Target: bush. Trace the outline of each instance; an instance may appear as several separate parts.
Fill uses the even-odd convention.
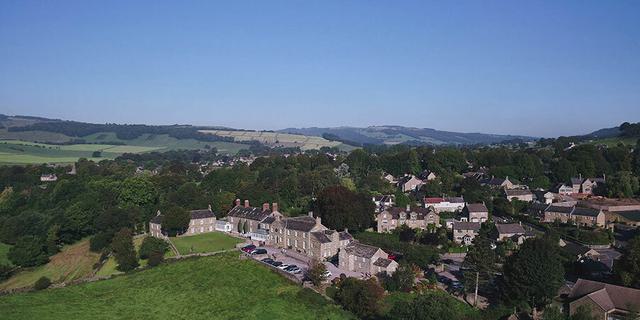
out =
[[[0,264],[0,281],[2,281],[7,279],[10,277],[13,270],[13,269],[11,266]]]
[[[160,253],[163,255],[169,248],[168,243],[164,240],[153,237],[146,237],[143,241],[139,250],[139,255],[141,259],[146,259],[150,257],[154,253]]]
[[[51,281],[49,278],[42,276],[44,277],[39,278],[34,285],[34,289],[37,290],[43,290],[47,288],[51,285]]]
[[[18,239],[15,246],[11,247],[8,253],[9,260],[15,265],[25,267],[30,267],[44,264],[48,262],[48,257],[45,251],[44,243],[38,238],[31,236],[28,236]]]
[[[112,240],[113,235],[110,233],[105,232],[101,232],[93,236],[90,240],[90,250],[94,252],[99,252],[108,247],[110,244]]]
[[[155,252],[151,252],[148,256],[148,264],[150,267],[154,267],[164,262],[164,254],[165,253],[161,252],[153,251]]]

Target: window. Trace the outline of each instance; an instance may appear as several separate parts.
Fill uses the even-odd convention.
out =
[[[297,237],[298,237],[298,232],[296,231],[294,231],[294,236]]]
[[[290,235],[290,230],[287,230],[287,235]]]
[[[200,223],[202,226],[204,224],[204,220],[201,220]]]
[[[306,242],[303,242],[303,249],[306,249]]]
[[[303,238],[306,238],[306,233],[303,233]]]

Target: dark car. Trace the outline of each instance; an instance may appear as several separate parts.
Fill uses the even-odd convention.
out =
[[[272,264],[274,261],[273,259],[269,258],[263,258],[265,259],[261,259],[261,261],[268,264]]]
[[[263,254],[267,254],[267,250],[266,249],[258,248],[260,249],[255,249],[250,252],[250,254],[255,255]]]
[[[246,246],[241,248],[242,251],[249,253],[255,249],[257,247],[254,245],[248,245]]]
[[[282,262],[278,261],[274,261],[269,264],[273,265],[271,266],[278,267],[282,265]]]

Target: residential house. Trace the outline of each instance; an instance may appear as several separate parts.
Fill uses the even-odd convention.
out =
[[[595,250],[583,245],[574,242],[566,241],[561,239],[559,244],[562,250],[566,251],[569,254],[576,260],[573,261],[580,261],[586,259],[590,259],[599,260],[600,253]]]
[[[512,240],[515,243],[519,245],[523,243],[525,239],[531,238],[536,236],[533,232],[525,230],[521,224],[513,223],[510,224],[496,224],[496,228],[498,233],[497,241],[504,241],[508,239]]]
[[[475,237],[479,234],[480,226],[481,228],[481,223],[479,222],[455,221],[453,224],[453,239],[455,243],[461,244],[470,245]]]
[[[377,209],[381,209],[385,208],[392,207],[395,205],[395,196],[393,195],[378,195],[380,196],[376,196],[372,197],[372,201],[374,202],[375,206]]]
[[[533,192],[536,200],[541,203],[547,204],[551,204],[555,198],[555,194],[552,192],[547,191],[543,190],[534,190]]]
[[[511,201],[516,200],[528,202],[532,202],[534,200],[534,196],[532,192],[530,190],[526,189],[504,189],[504,192],[507,200],[511,202]]]
[[[492,188],[501,189],[512,189],[515,185],[509,180],[508,175],[505,179],[492,177],[493,178],[480,180],[481,185],[486,185]]]
[[[424,181],[431,181],[436,179],[437,177],[435,173],[431,171],[425,170],[419,175],[419,178],[423,180]]]
[[[358,272],[371,275],[381,273],[392,274],[398,268],[398,263],[392,260],[388,259],[388,254],[378,247],[362,244],[356,241],[354,241],[339,252],[339,264],[340,268],[353,272]]]
[[[535,202],[530,205],[528,209],[528,214],[533,217],[535,217],[541,220],[545,219],[544,218],[545,211],[549,208],[550,204]]]
[[[425,197],[423,200],[424,206],[425,208],[432,207],[436,213],[445,212],[453,212],[460,211],[464,208],[465,204],[464,197]]]
[[[472,204],[466,204],[464,211],[466,215],[469,222],[475,222],[482,223],[488,221],[488,210],[484,203],[476,203]]]
[[[384,210],[376,216],[377,224],[377,231],[381,233],[384,232],[389,232],[402,225],[406,225],[413,229],[420,229],[425,230],[430,228],[430,226],[434,229],[440,227],[439,216],[432,208],[412,208],[408,205],[405,209],[396,207],[389,208]]]
[[[246,234],[249,235],[253,232],[261,228],[261,222],[269,217],[282,216],[278,211],[277,203],[273,203],[272,208],[270,208],[268,203],[263,204],[261,208],[250,206],[249,200],[244,200],[244,205],[240,206],[240,200],[236,199],[234,207],[227,213],[227,218],[232,227],[232,233]]]
[[[42,174],[40,178],[40,181],[43,182],[53,182],[57,181],[57,176],[54,174]]]
[[[190,219],[188,227],[180,236],[187,236],[210,232],[214,232],[216,224],[216,217],[211,209],[210,205],[208,209],[192,210],[190,212]],[[149,231],[152,236],[161,238],[166,236],[162,230],[162,222],[163,216],[159,209],[157,214],[149,223]]]
[[[387,173],[383,173],[383,179],[392,184],[397,184],[398,180],[392,175]]]
[[[572,194],[574,190],[572,186],[571,185],[563,184],[559,184],[555,186],[553,190],[557,193],[561,195],[570,195]]]
[[[424,185],[424,181],[418,178],[413,175],[405,175],[398,181],[397,185],[402,191],[403,192],[410,192],[414,191],[418,189],[423,185]]]
[[[563,223],[573,222],[579,225],[604,227],[606,224],[606,216],[601,210],[590,208],[562,206],[556,205],[551,205],[545,210],[543,222],[554,222],[557,220]]]
[[[629,288],[600,282],[582,279],[578,279],[568,296],[569,304],[569,314],[572,315],[576,313],[581,306],[590,311],[592,317],[599,320],[624,319],[637,313],[640,308],[640,289]]]
[[[217,220],[215,224],[215,229],[216,231],[228,233],[232,231],[233,227],[231,223],[227,221],[223,220]]]

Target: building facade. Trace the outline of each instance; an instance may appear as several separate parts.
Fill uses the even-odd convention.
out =
[[[431,208],[411,208],[408,206],[405,208],[394,207],[386,209],[376,215],[377,227],[377,233],[390,232],[402,225],[406,225],[413,229],[420,229],[424,230],[429,229],[434,229],[440,227],[439,215]]]
[[[398,263],[392,260],[388,259],[388,254],[381,249],[377,247],[362,244],[355,241],[339,252],[339,264],[340,268],[350,271],[373,275],[380,273],[392,274],[398,268]]]

